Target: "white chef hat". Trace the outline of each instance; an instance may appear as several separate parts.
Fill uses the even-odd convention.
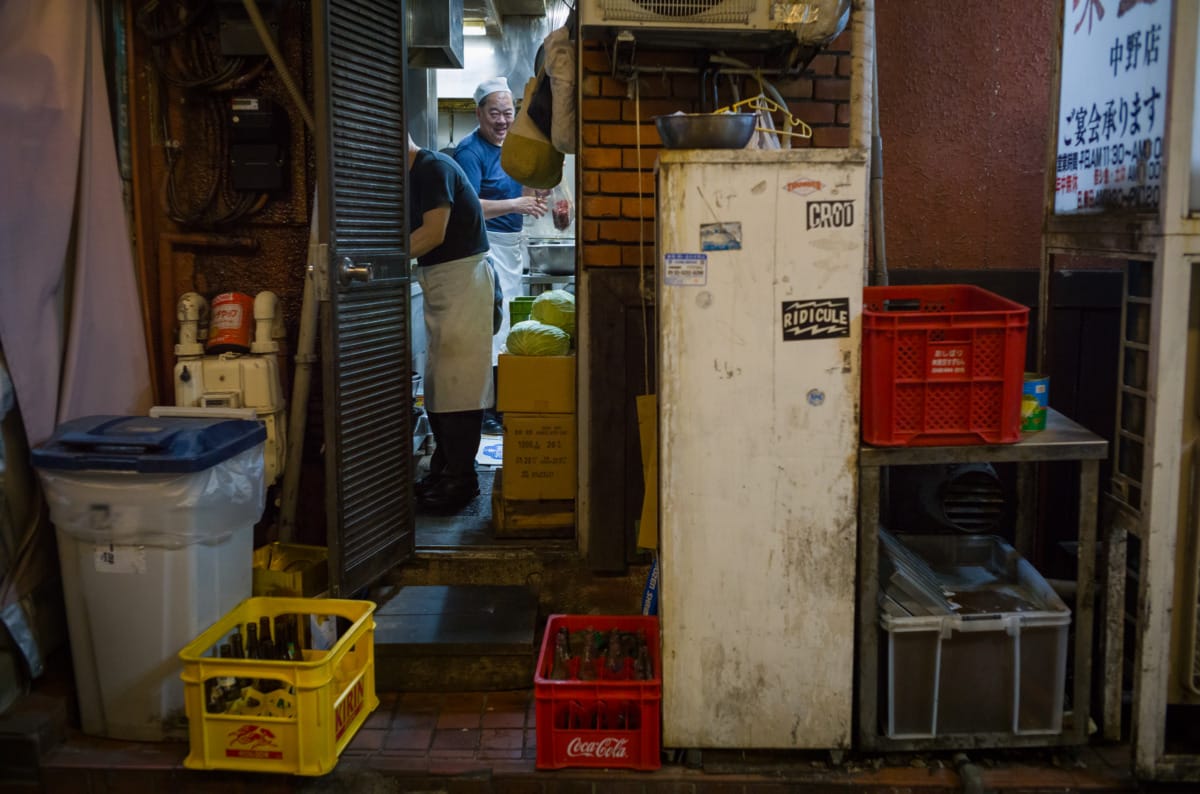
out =
[[[511,92],[507,79],[502,76],[489,79],[484,81],[479,84],[474,93],[474,100],[477,105],[481,104],[486,97],[491,94],[500,91]]]

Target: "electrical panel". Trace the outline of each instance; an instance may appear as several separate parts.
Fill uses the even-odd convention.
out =
[[[242,0],[217,0],[216,7],[218,18],[219,46],[222,54],[233,57],[266,55],[267,50],[252,23]],[[278,10],[281,0],[258,0],[257,7],[273,39],[278,42]]]
[[[286,112],[271,101],[253,97],[236,97],[232,100],[229,135],[230,147],[230,171],[231,185],[235,190],[265,192],[281,190],[286,186],[286,169],[290,127]]]

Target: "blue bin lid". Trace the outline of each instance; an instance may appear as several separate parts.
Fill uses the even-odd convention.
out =
[[[76,419],[60,424],[50,439],[31,451],[34,467],[59,470],[102,470],[147,473],[185,473],[205,470],[266,440],[265,424],[257,420],[193,417],[153,417],[99,415]]]

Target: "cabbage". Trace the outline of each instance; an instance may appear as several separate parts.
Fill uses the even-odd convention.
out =
[[[531,318],[538,321],[561,329],[573,337],[575,330],[575,302],[572,294],[560,289],[544,291],[536,297],[531,307]]]
[[[570,337],[568,333],[557,327],[533,320],[527,320],[518,323],[512,327],[506,339],[506,349],[510,354],[526,356],[560,356],[568,354],[570,349]]]

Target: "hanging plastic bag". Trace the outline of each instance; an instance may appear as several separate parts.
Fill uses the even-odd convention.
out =
[[[569,192],[561,182],[551,191],[547,199],[555,229],[559,231],[566,231],[574,221],[574,202]]]
[[[564,153],[574,153],[576,149],[576,63],[575,48],[570,37],[570,30],[565,26],[551,32],[544,40],[546,58],[544,70],[549,79],[552,96],[552,108],[550,137],[556,149]]]
[[[776,133],[773,120],[769,112],[765,108],[760,108],[756,111],[755,130],[746,148],[765,150],[775,150],[781,148],[779,137]]]

